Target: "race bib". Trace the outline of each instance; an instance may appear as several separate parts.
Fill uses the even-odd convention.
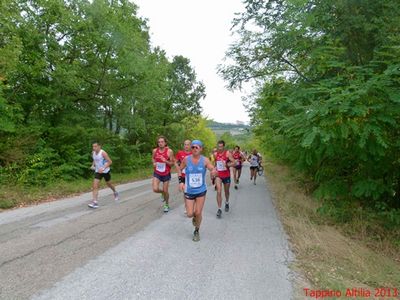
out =
[[[190,187],[195,188],[201,187],[203,184],[202,174],[200,173],[196,173],[194,174],[190,174],[189,177],[189,183]]]
[[[217,166],[217,171],[224,171],[226,170],[226,166],[224,161],[218,161],[216,162]]]
[[[166,168],[166,163],[164,163],[156,162],[156,171],[161,172],[161,173],[165,172]]]

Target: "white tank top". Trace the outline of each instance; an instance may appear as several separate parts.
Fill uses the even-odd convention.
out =
[[[253,153],[250,158],[250,166],[254,167],[258,167],[259,165],[259,157],[257,155],[253,155]]]
[[[98,172],[99,169],[104,167],[104,166],[107,162],[107,161],[103,156],[103,150],[100,150],[99,153],[95,154],[97,153],[93,151],[92,155],[94,163],[95,163],[95,172]],[[110,167],[106,167],[108,168],[104,169],[103,173],[107,173],[110,171]]]

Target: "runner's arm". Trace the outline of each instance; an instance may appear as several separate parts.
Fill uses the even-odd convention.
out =
[[[182,176],[182,170],[186,167],[187,163],[186,164],[187,158],[185,157],[181,162],[180,166],[177,167],[178,174],[178,178],[180,176]]]
[[[215,167],[210,161],[207,157],[205,160],[205,165],[208,170],[209,170],[212,177],[216,177],[218,173]]]
[[[155,155],[156,149],[153,149],[152,154],[152,161],[154,168],[156,165]]]
[[[95,161],[92,157],[92,164],[90,168],[91,170],[95,170]]]
[[[177,171],[178,171],[179,187],[180,191],[184,191],[184,185],[185,187],[184,178],[182,176],[182,171],[180,171],[186,167],[186,163],[187,159],[186,156],[181,162],[180,166],[178,166]]]
[[[235,166],[236,163],[235,160],[232,155],[230,151],[227,151],[228,160],[231,161],[227,163],[228,168],[229,167],[231,167]]]
[[[99,170],[101,174],[106,168],[107,168],[111,166],[112,162],[112,161],[107,153],[108,152],[103,151],[102,154],[103,157],[106,161],[105,165],[101,168]]]
[[[172,167],[173,166],[176,164],[173,152],[170,148],[168,152],[169,160],[166,161],[166,165],[167,164]]]
[[[178,173],[178,169],[180,165],[182,162],[179,157],[179,150],[175,157],[175,162],[174,164],[175,168],[177,171]]]

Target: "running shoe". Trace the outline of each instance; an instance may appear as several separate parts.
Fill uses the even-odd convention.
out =
[[[218,218],[221,218],[222,212],[222,210],[220,209],[218,209],[217,214],[216,214]]]
[[[115,201],[119,201],[119,193],[118,192],[114,192],[114,199]]]
[[[225,212],[229,212],[229,203],[225,203]]]
[[[236,184],[234,187],[237,191],[238,187]]]
[[[196,242],[200,241],[199,229],[195,229],[194,233],[193,234],[193,241]]]
[[[99,207],[98,203],[93,201],[87,205],[90,206],[88,207],[95,209]]]
[[[165,204],[164,207],[163,211],[166,213],[169,212],[169,205]]]

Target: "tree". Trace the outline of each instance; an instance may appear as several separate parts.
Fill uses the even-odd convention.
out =
[[[400,185],[399,162],[396,155],[399,151],[400,93],[399,86],[400,5],[392,1],[317,0],[289,1],[273,1],[247,0],[246,11],[233,22],[241,39],[228,50],[227,56],[233,60],[232,64],[220,67],[220,72],[232,88],[239,87],[245,81],[254,79],[258,85],[252,109],[253,123],[256,127],[255,131],[262,144],[278,156],[312,177],[317,188],[316,193],[326,199],[337,199],[357,201],[372,206],[382,203],[394,207],[399,206]]]

